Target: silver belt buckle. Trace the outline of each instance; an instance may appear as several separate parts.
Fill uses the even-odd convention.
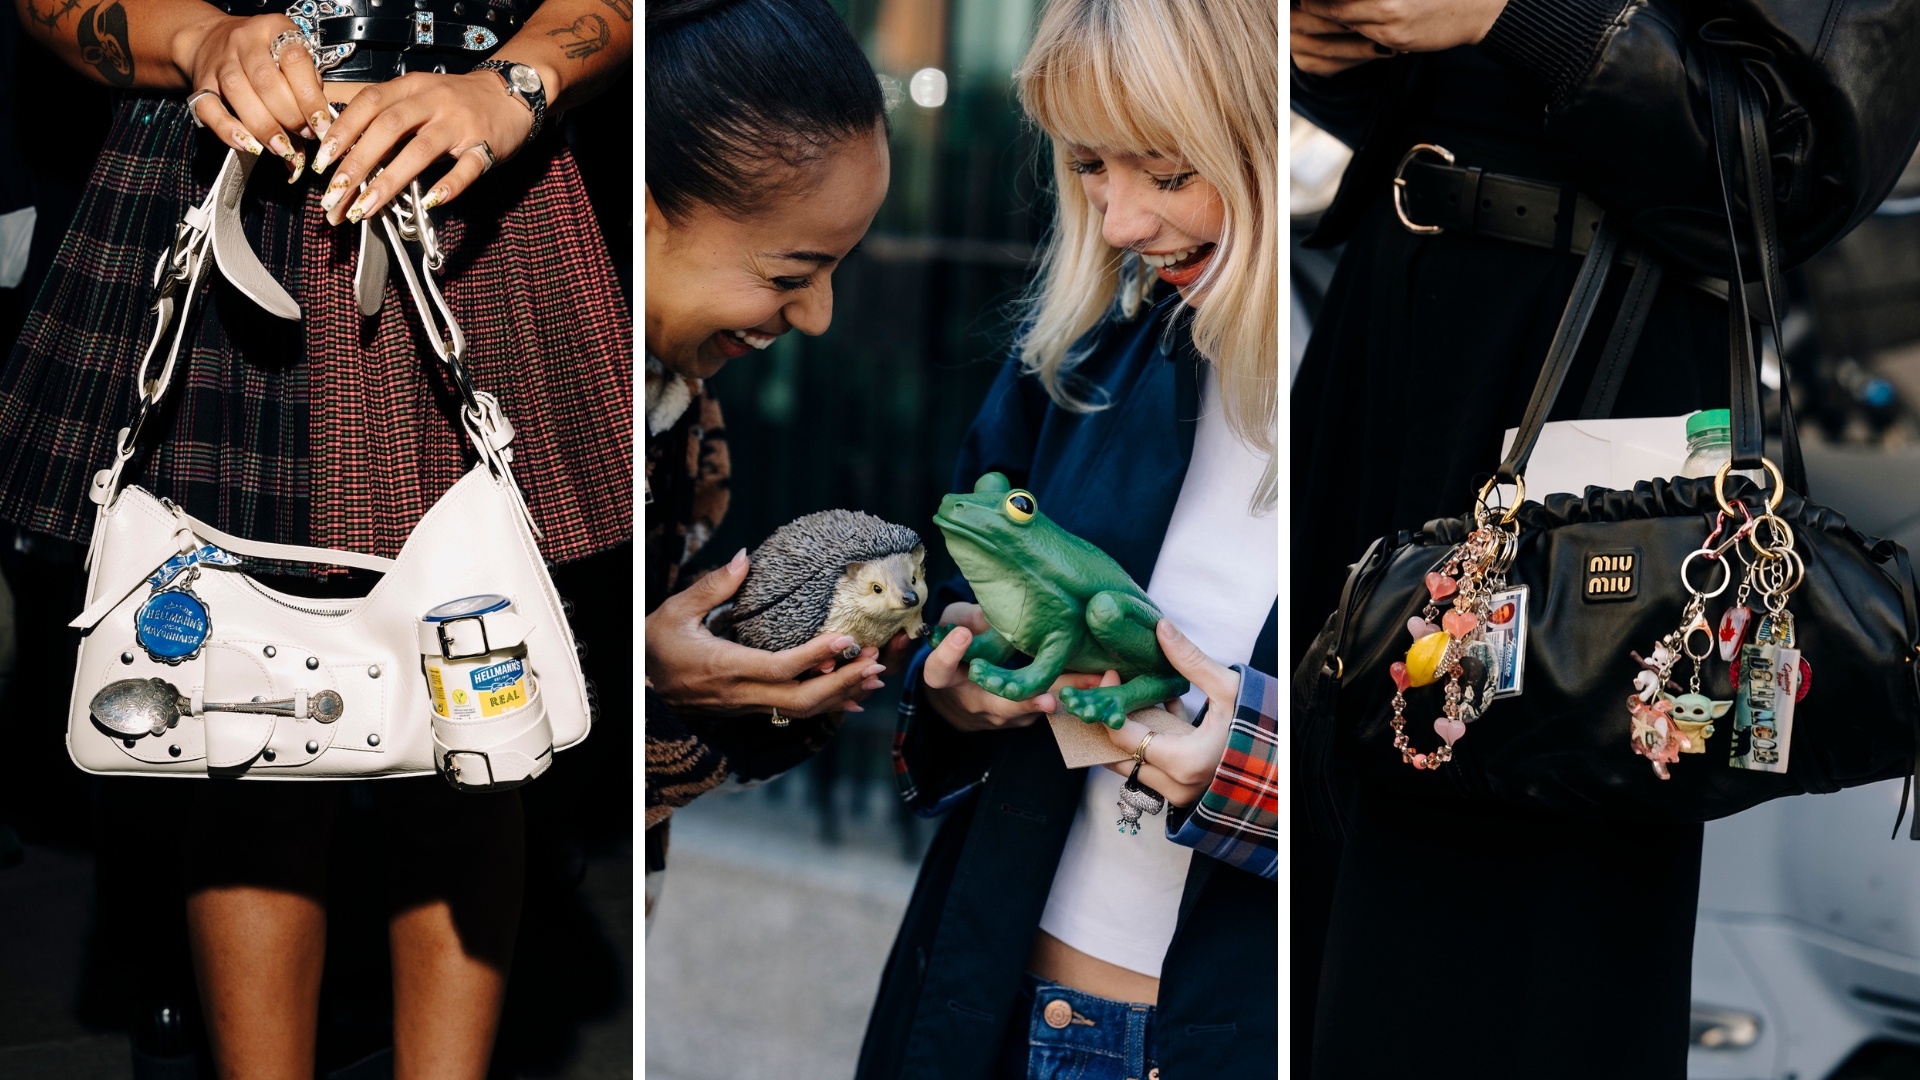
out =
[[[1441,158],[1448,167],[1454,165],[1455,157],[1452,152],[1438,145],[1422,143],[1414,146],[1407,151],[1398,164],[1393,180],[1393,198],[1394,208],[1401,224],[1410,232],[1421,235],[1434,235],[1445,231],[1442,226],[1422,225],[1415,222],[1408,216],[1404,200],[1406,184],[1403,171],[1422,153],[1431,153]]]
[[[470,615],[446,619],[438,625],[437,630],[443,658],[449,662],[485,655],[492,652],[483,617],[476,615]],[[479,625],[481,636],[481,648],[476,652],[453,653],[453,644],[447,633],[448,626],[460,622],[473,622]]]

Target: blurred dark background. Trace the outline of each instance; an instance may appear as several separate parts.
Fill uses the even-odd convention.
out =
[[[10,1080],[195,1080],[209,1076],[185,936],[172,835],[193,780],[88,777],[70,764],[63,741],[77,636],[63,625],[80,606],[85,580],[76,546],[0,526],[0,740],[12,757],[0,783],[0,1076]],[[495,1078],[631,1076],[632,859],[631,550],[629,546],[556,570],[599,702],[592,738],[559,758],[546,778],[522,791],[529,827],[525,909],[496,1057]],[[31,205],[36,217],[26,271],[16,286],[0,289],[0,356],[9,353],[77,205],[110,122],[114,96],[73,73],[22,35],[12,3],[0,17],[0,215]],[[330,853],[328,962],[322,993],[318,1075],[345,1080],[382,1080],[390,1075],[391,1001],[380,868],[359,853],[380,848],[364,783],[350,786]],[[629,74],[562,120],[631,307],[634,298],[632,181],[633,85]]]

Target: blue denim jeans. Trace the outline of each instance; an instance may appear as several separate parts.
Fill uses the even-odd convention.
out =
[[[996,1062],[992,1080],[1159,1080],[1151,1038],[1155,1009],[1148,1005],[1113,1001],[1023,974],[1021,994]]]

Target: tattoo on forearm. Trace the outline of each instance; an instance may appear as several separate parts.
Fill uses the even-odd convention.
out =
[[[79,8],[82,0],[28,0],[28,12],[33,24],[44,28],[50,34],[57,29],[66,16]]]
[[[108,83],[122,88],[133,84],[134,61],[130,46],[127,14],[121,3],[117,1],[96,16],[98,5],[88,8],[78,21],[77,40],[84,61],[95,68]]]
[[[565,54],[569,59],[584,60],[605,48],[610,40],[610,25],[600,15],[588,13],[581,16],[568,26],[548,32],[548,36],[558,38],[565,48]]]
[[[623,21],[630,23],[633,17],[632,0],[601,0],[605,4],[613,9]]]

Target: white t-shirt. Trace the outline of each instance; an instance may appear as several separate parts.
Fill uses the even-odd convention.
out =
[[[1255,517],[1248,508],[1266,464],[1265,459],[1235,438],[1226,422],[1216,379],[1207,371],[1192,457],[1147,592],[1164,615],[1211,657],[1224,664],[1244,663],[1274,604],[1278,585],[1278,519],[1271,511]],[[1040,922],[1040,929],[1080,951],[1156,979],[1173,935],[1192,850],[1167,840],[1164,815],[1143,818],[1137,836],[1118,832],[1118,793],[1125,779],[1108,768],[1088,768],[1086,783]],[[1205,693],[1195,686],[1180,703],[1190,718],[1205,704]]]

